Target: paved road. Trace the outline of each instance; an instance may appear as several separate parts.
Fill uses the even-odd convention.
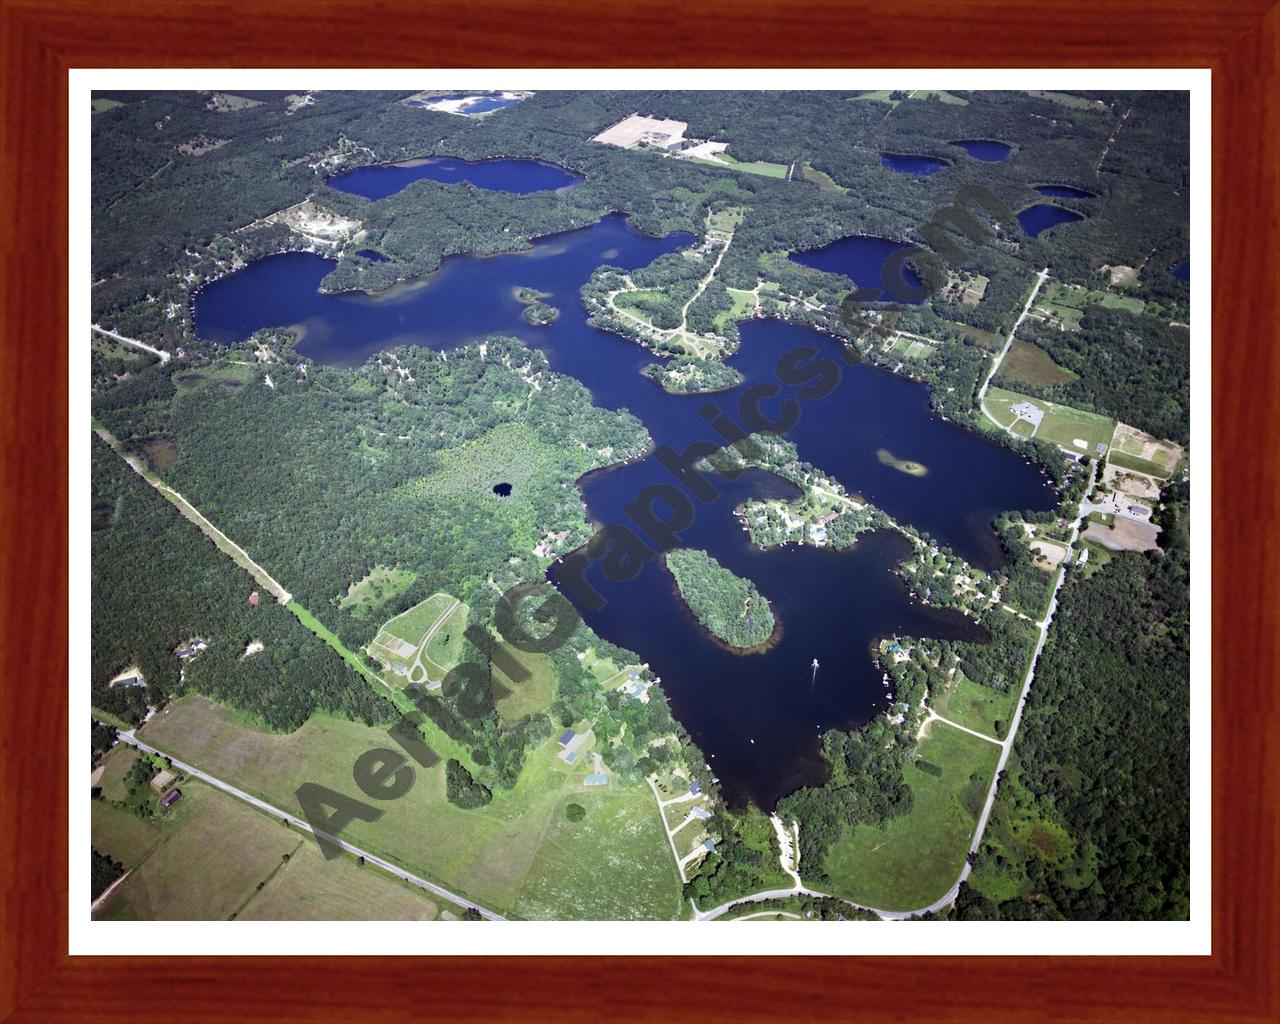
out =
[[[978,392],[978,405],[980,410],[988,419],[1002,430],[1008,430],[986,411],[985,404],[985,397],[990,383],[1011,346],[1018,328],[1028,314],[1040,289],[1050,275],[1047,266],[1039,272],[1033,289],[1024,307],[1008,335],[1005,344],[994,361],[988,374]]]
[[[91,329],[95,332],[123,343],[146,351],[158,357],[163,364],[171,360],[171,353],[156,348],[138,340],[126,337],[95,325],[91,325]]]
[[[263,801],[201,770],[139,740],[132,730],[118,733],[119,739],[141,750],[167,758],[175,766],[187,774],[244,802],[263,812],[287,821],[294,827],[314,835],[315,831],[307,821]],[[419,888],[426,890],[463,907],[474,907],[483,918],[496,921],[506,920],[502,916],[479,906],[473,901],[401,868],[386,860],[333,836],[323,833],[325,838],[350,853]]]

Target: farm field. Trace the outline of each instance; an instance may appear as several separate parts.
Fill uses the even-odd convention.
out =
[[[132,869],[142,862],[168,835],[168,823],[161,825],[150,823],[125,810],[113,806],[102,800],[93,800],[91,806],[91,842],[93,848],[123,863],[126,869]]]
[[[1070,382],[1076,378],[1076,374],[1058,365],[1045,350],[1031,343],[1015,340],[1000,365],[996,380],[1039,387],[1046,387]]]
[[[239,910],[254,894],[258,883],[266,881],[284,864],[283,855],[295,851],[302,842],[301,836],[227,795],[197,782],[189,781],[183,785],[182,819],[166,826],[169,836],[132,871],[99,911],[99,918],[111,920],[225,920]]]
[[[939,691],[930,695],[930,706],[939,716],[998,739],[1003,739],[1016,704],[1017,692],[1012,690],[1002,693],[976,683],[957,671],[953,681]],[[996,722],[1001,722],[1001,728],[997,729]]]
[[[1034,429],[1026,419],[1020,423],[1018,433],[1048,441],[1075,453],[1097,456],[1109,447],[1114,430],[1114,421],[1107,417],[1079,410],[997,387],[990,387],[984,400],[988,410],[1002,426],[1008,428],[1016,421],[1012,406],[1028,403],[1043,412],[1043,419]]]
[[[357,865],[351,857],[343,856],[327,862],[319,847],[308,838],[292,853],[289,860],[237,915],[237,920],[435,920],[440,914],[438,899],[373,867]]]
[[[998,746],[934,720],[918,746],[920,760],[939,767],[941,776],[933,775],[913,764],[904,770],[914,798],[911,812],[891,819],[883,829],[862,824],[847,830],[828,852],[825,866],[834,883],[834,893],[866,906],[892,910],[909,910],[924,906],[941,897],[957,877],[965,861],[979,811],[985,798],[999,754]]]
[[[570,835],[548,831],[569,801],[586,805],[599,791],[583,786],[590,759],[586,747],[574,766],[558,759],[555,738],[530,752],[524,769],[514,789],[495,788],[491,804],[464,811],[446,800],[443,762],[429,770],[418,769],[415,785],[374,823],[354,822],[342,835],[351,842],[445,885],[499,913],[513,913],[524,898],[536,898],[545,909],[555,906],[555,916],[606,914],[614,891],[628,890],[641,908],[675,907],[680,894],[673,867],[670,877],[653,867],[671,859],[652,798],[644,786],[622,787],[614,777],[606,789],[612,796],[632,787],[648,799],[619,801],[619,815],[588,816]],[[301,812],[293,792],[303,781],[316,783],[350,794],[354,760],[370,749],[394,745],[384,731],[340,719],[316,715],[292,734],[260,732],[239,723],[229,711],[201,697],[186,697],[174,703],[168,715],[155,717],[139,734],[147,742],[292,813]],[[636,831],[625,845],[632,850],[643,842],[645,855],[609,860],[610,872],[596,870],[590,886],[586,874],[552,894],[531,870],[539,857],[596,857],[623,825]],[[555,837],[561,851],[540,851],[547,835]]]
[[[1039,304],[1054,307],[1061,311],[1065,309],[1082,311],[1094,305],[1106,308],[1122,309],[1136,313],[1141,313],[1145,307],[1145,302],[1136,298],[1101,289],[1071,288],[1057,281],[1050,281]]]

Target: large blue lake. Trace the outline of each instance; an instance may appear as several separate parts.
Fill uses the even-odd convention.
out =
[[[731,513],[748,496],[792,494],[791,485],[757,472],[733,479],[713,478],[719,496],[698,508],[680,542],[705,549],[725,565],[758,584],[783,624],[780,642],[764,654],[738,656],[714,644],[675,596],[671,578],[656,557],[631,581],[609,582],[595,566],[585,576],[607,603],[583,616],[603,637],[637,652],[661,676],[675,714],[708,757],[729,801],[771,807],[779,796],[826,776],[818,739],[825,728],[853,728],[885,710],[889,701],[870,651],[876,639],[889,634],[981,639],[983,631],[959,614],[913,604],[892,569],[909,548],[898,533],[866,534],[849,554],[793,546],[767,552],[752,548]],[[228,343],[264,326],[303,325],[302,352],[322,362],[350,365],[394,344],[411,343],[443,350],[495,332],[519,336],[546,354],[554,369],[582,380],[600,406],[629,409],[644,422],[657,444],[683,449],[695,441],[723,442],[698,411],[710,402],[734,419],[744,390],[775,381],[778,359],[800,346],[809,358],[839,359],[839,347],[829,336],[781,321],[759,320],[742,324],[742,346],[731,361],[745,379],[736,389],[708,396],[671,396],[639,372],[653,357],[641,347],[586,324],[578,289],[602,262],[633,269],[692,241],[686,235],[657,239],[636,234],[616,215],[588,228],[538,241],[532,252],[484,259],[449,257],[436,274],[379,296],[319,294],[315,289],[332,262],[307,253],[265,258],[203,290],[195,301],[200,335]],[[989,522],[1001,509],[1050,509],[1058,500],[1041,473],[1014,453],[932,415],[926,387],[869,366],[841,364],[839,384],[827,398],[804,402],[802,417],[787,435],[806,458],[894,516],[932,534],[978,565],[995,567],[1002,556]],[[592,520],[601,525],[631,523],[624,509],[649,483],[671,483],[670,472],[651,457],[585,477],[580,484]],[[529,327],[514,292],[521,285],[547,292],[563,314],[548,327]],[[882,464],[875,454],[880,447],[929,467],[926,477],[909,476]],[[771,416],[796,390],[785,386],[763,409]],[[554,565],[550,577],[572,595],[563,578],[572,562]],[[811,684],[810,664],[816,657],[822,667]]]
[[[584,178],[556,165],[532,159],[500,159],[472,161],[449,157],[429,157],[415,160],[357,168],[331,177],[328,182],[331,187],[372,200],[378,200],[398,192],[414,181],[425,179],[451,184],[466,182],[479,188],[523,194],[573,187],[584,182]]]

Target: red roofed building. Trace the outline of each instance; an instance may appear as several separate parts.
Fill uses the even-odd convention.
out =
[[[257,607],[259,603],[259,592],[255,590],[249,595],[248,602],[251,607]]]
[[[838,511],[833,510],[822,516],[819,520],[819,524],[824,525],[840,515]]]

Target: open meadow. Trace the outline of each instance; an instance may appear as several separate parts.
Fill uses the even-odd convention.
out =
[[[919,743],[919,763],[906,767],[905,776],[914,796],[912,810],[889,821],[882,829],[863,824],[847,830],[828,852],[824,865],[833,882],[833,893],[863,905],[888,910],[909,910],[924,906],[941,897],[958,876],[964,864],[973,832],[998,759],[999,747],[935,720]],[[935,766],[939,775],[920,767],[921,763]]]
[[[680,898],[678,881],[652,797],[643,785],[589,788],[584,785],[590,759],[586,748],[573,766],[560,759],[553,738],[531,752],[514,789],[494,789],[491,804],[464,811],[446,800],[443,762],[429,770],[417,768],[415,784],[403,798],[386,805],[378,822],[354,822],[342,835],[355,844],[436,881],[500,913],[518,913],[524,901],[533,901],[551,917],[606,917],[613,913],[621,891],[638,916],[671,917]],[[279,734],[250,729],[225,709],[203,698],[190,696],[172,704],[168,713],[155,717],[140,734],[149,743],[288,811],[301,813],[294,792],[305,781],[355,795],[351,774],[355,759],[368,750],[395,746],[385,732],[340,719],[316,715],[293,733]],[[572,829],[552,829],[571,801],[587,807],[602,799],[615,810],[588,816]],[[581,870],[584,857],[596,865],[594,871]]]

